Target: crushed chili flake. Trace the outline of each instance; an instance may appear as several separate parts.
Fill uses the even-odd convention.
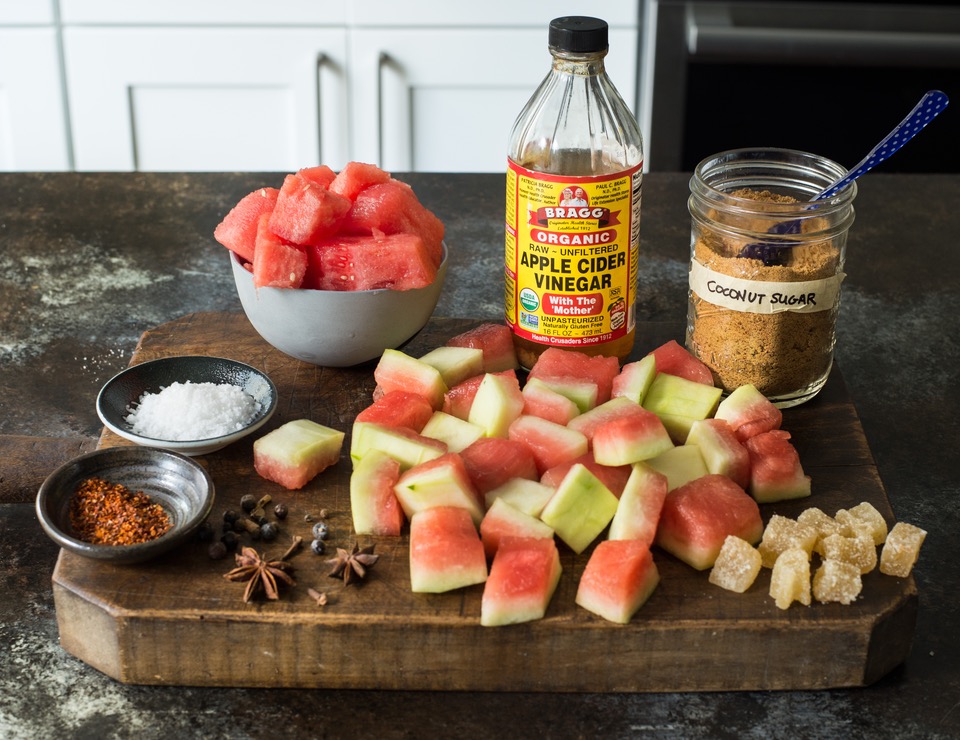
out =
[[[79,484],[71,501],[70,510],[70,522],[79,539],[94,544],[119,545],[131,545],[156,539],[170,529],[171,524],[169,516],[162,506],[152,501],[149,496],[140,491],[135,492],[120,484],[114,484],[100,478],[90,478]]]

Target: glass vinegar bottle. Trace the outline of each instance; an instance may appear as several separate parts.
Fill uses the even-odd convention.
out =
[[[551,70],[518,116],[509,140],[506,197],[505,258],[505,313],[522,366],[529,369],[545,348],[556,347],[626,359],[633,347],[638,276],[639,232],[643,153],[642,137],[636,120],[605,72],[604,59],[608,51],[608,25],[600,19],[576,16],[553,19],[549,29],[549,49],[553,58]]]

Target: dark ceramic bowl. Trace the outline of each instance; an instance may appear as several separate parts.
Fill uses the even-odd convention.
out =
[[[211,511],[215,495],[214,484],[205,469],[195,461],[178,453],[143,447],[126,446],[101,449],[75,458],[54,471],[40,487],[36,501],[36,513],[44,530],[60,547],[82,556],[119,564],[142,562],[166,552],[190,538]],[[171,528],[163,535],[151,541],[130,545],[104,545],[92,544],[78,539],[70,523],[69,511],[71,499],[80,483],[94,477],[125,486],[132,491],[142,491],[164,508],[171,520]]]
[[[101,389],[97,399],[97,413],[102,422],[119,436],[143,446],[173,450],[189,456],[208,454],[250,434],[265,424],[274,413],[277,403],[277,389],[267,375],[253,367],[233,360],[206,356],[177,356],[154,360],[131,366],[114,377]],[[197,440],[175,441],[152,438],[135,434],[126,418],[144,393],[156,393],[176,382],[187,382],[197,383],[208,382],[216,384],[227,383],[240,387],[260,404],[260,410],[244,428],[223,436]]]

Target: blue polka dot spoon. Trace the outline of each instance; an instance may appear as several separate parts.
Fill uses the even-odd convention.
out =
[[[947,106],[949,101],[946,94],[937,89],[926,93],[903,120],[885,137],[854,167],[846,174],[810,199],[810,203],[832,197],[854,181],[897,152],[924,128]],[[741,252],[739,256],[760,259],[767,265],[785,264],[786,253],[783,249],[769,243],[748,244]],[[770,229],[770,233],[781,234],[799,234],[800,222],[795,220],[780,223]]]

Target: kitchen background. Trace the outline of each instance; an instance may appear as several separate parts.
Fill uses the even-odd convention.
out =
[[[929,0],[914,3],[699,0],[643,0],[439,2],[435,0],[272,0],[166,0],[160,3],[99,0],[0,0],[0,170],[289,171],[320,161],[337,169],[349,160],[371,161],[391,171],[503,172],[507,135],[515,117],[548,69],[547,24],[556,15],[579,13],[605,18],[611,26],[608,72],[640,121],[645,135],[648,170],[689,170],[705,155],[736,146],[782,146],[814,151],[850,166],[897,123],[927,89],[941,88],[956,101],[933,127],[880,169],[889,172],[960,172],[960,2]]]

